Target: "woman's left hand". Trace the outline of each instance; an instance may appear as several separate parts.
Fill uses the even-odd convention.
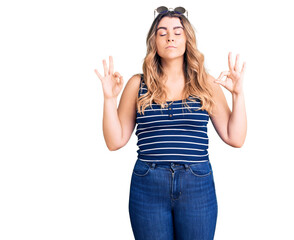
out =
[[[243,82],[244,74],[246,66],[246,62],[243,63],[243,66],[241,72],[239,69],[239,54],[237,54],[235,64],[235,66],[233,66],[232,59],[232,54],[233,53],[229,52],[228,59],[229,71],[225,71],[220,74],[220,76],[213,82],[220,84],[233,94],[238,94],[242,92],[243,90]],[[226,80],[222,80],[223,76],[226,76]]]

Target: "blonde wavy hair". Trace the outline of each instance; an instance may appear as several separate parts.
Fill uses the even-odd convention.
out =
[[[145,107],[152,106],[152,102],[160,104],[162,108],[166,107],[166,90],[163,83],[163,79],[167,77],[161,64],[161,59],[157,52],[156,42],[155,42],[158,24],[163,17],[178,17],[180,20],[185,32],[187,41],[186,42],[186,49],[184,55],[184,62],[183,66],[185,81],[185,86],[183,92],[185,99],[182,101],[187,105],[186,100],[189,96],[200,99],[202,105],[200,109],[212,113],[213,104],[214,104],[212,97],[212,89],[207,80],[208,76],[204,66],[204,56],[197,48],[195,32],[193,27],[187,18],[183,15],[178,14],[174,12],[168,11],[167,13],[158,15],[153,22],[147,36],[146,45],[147,43],[147,53],[144,59],[143,66],[143,80],[146,85],[148,90],[146,94],[144,94],[138,98],[137,105],[138,112],[144,114]],[[191,101],[195,101],[193,98]]]

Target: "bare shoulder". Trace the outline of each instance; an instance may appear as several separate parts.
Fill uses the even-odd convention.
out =
[[[212,75],[208,74],[207,75],[207,80],[213,91],[213,93],[214,97],[216,93],[220,91],[222,91],[220,86],[218,86],[220,85],[214,82],[216,80]]]
[[[140,83],[141,77],[141,75],[140,74],[136,74],[132,76],[128,81],[125,87],[126,89],[127,87],[129,91],[135,91],[139,90]]]
[[[140,81],[141,77],[140,74],[135,74],[127,82],[122,94],[122,98],[120,99],[126,99],[129,103],[129,101],[133,101],[132,102],[137,100],[137,97],[140,85]]]
[[[215,78],[212,76],[208,74],[208,76],[207,80],[211,86],[213,93],[212,92],[214,102],[213,111],[212,109],[212,114],[210,114],[210,118],[215,129],[218,134],[223,141],[226,142],[227,140],[227,124],[231,113],[229,108],[223,91],[220,85],[219,84],[214,82]]]
[[[210,83],[214,81],[215,79],[212,75],[208,74],[207,73],[208,79],[208,80]]]
[[[210,85],[213,92],[212,95],[213,93],[213,99],[217,105],[220,102],[222,102],[224,105],[225,97],[224,93],[220,85],[219,84],[214,82],[216,80],[212,75],[208,74],[207,80],[209,84]]]

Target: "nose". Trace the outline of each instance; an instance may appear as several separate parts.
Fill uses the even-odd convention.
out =
[[[173,42],[174,40],[172,34],[169,34],[168,37],[167,41],[168,39],[168,42]]]

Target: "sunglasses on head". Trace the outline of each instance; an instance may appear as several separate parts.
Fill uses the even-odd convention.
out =
[[[154,17],[155,19],[155,14],[158,13],[157,15],[159,14],[163,14],[168,12],[169,11],[173,11],[178,14],[185,15],[188,19],[188,12],[185,8],[181,7],[177,7],[173,9],[174,8],[168,8],[164,6],[161,6],[154,10]]]

